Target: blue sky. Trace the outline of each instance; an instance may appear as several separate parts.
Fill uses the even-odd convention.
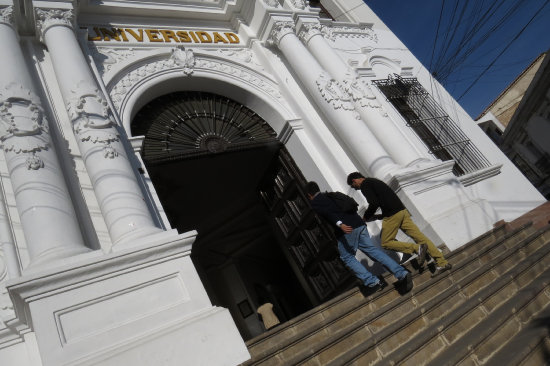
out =
[[[364,0],[427,68],[441,72],[440,81],[474,119],[541,53],[550,49],[550,0]],[[485,21],[479,22],[484,12],[492,12],[491,16],[487,16]],[[494,63],[477,82],[473,83],[487,67]],[[471,38],[459,47],[459,41],[465,39],[471,33]],[[532,21],[518,37],[520,32],[533,17]],[[471,31],[477,24],[478,28],[476,32]],[[455,52],[459,52],[455,57],[451,57]]]

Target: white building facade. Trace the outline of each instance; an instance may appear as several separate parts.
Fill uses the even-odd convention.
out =
[[[347,276],[336,258],[323,255],[329,235],[310,211],[301,187],[306,180],[317,180],[323,189],[350,192],[344,179],[353,170],[384,180],[401,196],[420,228],[438,244],[454,249],[488,230],[499,220],[511,220],[546,201],[386,26],[360,1],[321,1],[335,20],[324,17],[305,0],[80,1],[0,1],[0,138],[3,152],[0,157],[0,365],[237,365],[249,357],[244,341],[264,332],[254,310],[263,303],[274,301],[283,322],[334,295]]]

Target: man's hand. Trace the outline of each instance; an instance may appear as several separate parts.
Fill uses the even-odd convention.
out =
[[[345,224],[341,224],[340,227],[343,232],[347,234],[352,232],[353,230],[353,228],[352,227]]]

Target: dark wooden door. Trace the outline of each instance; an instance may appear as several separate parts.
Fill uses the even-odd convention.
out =
[[[349,286],[351,279],[350,273],[340,260],[336,247],[336,240],[330,227],[322,221],[313,211],[304,190],[306,181],[292,158],[286,149],[282,147],[274,162],[270,173],[264,180],[260,188],[260,193],[272,219],[274,229],[280,245],[312,303],[316,305],[332,297]]]

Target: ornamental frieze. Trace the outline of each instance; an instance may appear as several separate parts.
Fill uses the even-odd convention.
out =
[[[133,48],[124,48],[90,47],[91,55],[94,61],[99,72],[103,75],[111,70],[112,66],[123,62],[128,59],[132,58],[136,56],[136,50]]]
[[[201,57],[194,54],[194,62],[193,75],[200,71],[211,74],[216,73],[235,78],[250,85],[255,88],[260,90],[278,100],[282,99],[280,92],[273,82],[268,79],[245,67],[233,63],[229,61],[213,58]],[[109,93],[116,109],[120,111],[123,101],[133,88],[144,80],[151,77],[156,74],[183,70],[181,66],[174,63],[171,58],[172,52],[169,57],[165,59],[153,61],[142,65],[130,71],[113,85],[108,86]],[[184,74],[188,77],[194,77],[190,74]]]
[[[323,26],[321,31],[326,38],[334,42],[338,38],[366,38],[376,43],[378,42],[378,37],[376,33],[371,28],[367,27],[358,28],[352,27],[345,27],[347,26],[339,27]]]

